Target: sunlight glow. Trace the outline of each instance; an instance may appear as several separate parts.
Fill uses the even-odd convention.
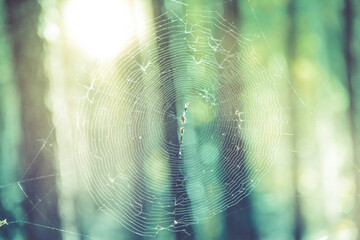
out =
[[[88,54],[89,56],[102,59],[112,57],[118,54],[128,41],[136,32],[136,25],[132,12],[131,6],[127,0],[69,0],[64,8],[64,18],[67,37],[72,44]]]

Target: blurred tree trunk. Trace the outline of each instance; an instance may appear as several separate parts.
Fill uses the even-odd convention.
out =
[[[298,182],[299,162],[299,158],[297,152],[293,153],[292,170],[292,181],[294,192],[294,227],[293,232],[295,240],[299,240],[302,238],[304,225],[302,214],[300,196],[298,190]],[[291,84],[296,85],[296,81],[295,77],[293,73],[293,66],[296,56],[296,47],[297,43],[296,38],[297,29],[296,4],[296,0],[294,0],[289,2],[288,9],[289,20],[288,47],[288,59],[289,73],[289,77]],[[296,149],[297,137],[298,136],[297,132],[298,122],[297,123],[298,116],[296,107],[293,107],[291,111],[291,126],[293,134],[293,140],[292,145],[294,149]],[[295,94],[292,94],[289,96],[293,106],[296,106],[295,102],[297,101]]]
[[[344,49],[347,85],[349,97],[349,107],[348,112],[350,123],[350,129],[352,141],[353,159],[353,165],[359,167],[360,163],[359,144],[358,138],[357,119],[356,105],[355,82],[355,71],[354,66],[356,66],[354,52],[353,47],[354,35],[353,21],[354,17],[353,8],[353,4],[351,0],[344,0],[344,15],[345,19],[344,24],[345,24],[344,28],[345,30]],[[357,235],[357,239],[360,239],[360,201],[358,196],[360,196],[360,175],[357,169],[355,173],[356,195],[354,216],[358,232]]]
[[[226,210],[226,214],[225,234],[227,239],[249,239],[253,240],[257,239],[257,232],[254,221],[253,216],[253,208],[251,205],[251,200],[250,196],[247,196],[241,200],[240,203]],[[224,10],[224,18],[228,20],[231,24],[237,28],[237,32],[240,32],[240,27],[241,18],[240,14],[238,1],[232,1],[228,2],[224,2],[223,6]],[[234,38],[230,34],[225,38],[229,40],[225,44],[234,51],[232,54],[239,54],[238,47],[231,47],[233,46],[237,46],[239,40]],[[227,94],[235,99],[241,93],[242,89],[233,88],[232,86],[228,88],[234,90],[234,92],[228,92]],[[226,150],[231,148],[231,146],[224,146],[221,150],[223,151],[221,155],[223,160],[227,154]],[[239,143],[240,146],[244,146],[243,141],[239,135],[236,140],[234,136],[232,141]],[[233,129],[238,129],[237,123],[233,121]],[[230,105],[228,111],[230,112],[234,111]],[[246,161],[245,157],[239,161]],[[225,180],[229,182],[232,180],[231,179]]]
[[[169,78],[168,84],[163,85],[163,89],[160,90],[163,94],[165,100],[167,92],[176,92],[175,85],[175,75],[166,73],[168,72],[166,70],[176,68],[170,64],[174,62],[169,54],[170,50],[170,34],[167,28],[162,28],[158,25],[155,25],[156,33],[159,37],[157,41],[157,45],[162,47],[158,49],[158,55],[163,56],[160,62],[159,69],[160,67],[160,72],[166,74],[166,77]],[[177,165],[174,164],[170,169],[171,179],[171,190],[175,199],[190,199],[188,195],[184,184],[179,185],[178,182],[184,180],[181,164]],[[189,234],[193,234],[193,229],[191,225],[181,224],[180,218],[186,222],[191,221],[192,217],[188,213],[184,213],[175,208],[174,205],[174,219],[179,221],[178,227],[176,229],[176,239],[180,240],[189,238]],[[178,137],[179,127],[172,123],[171,127],[166,127],[164,132],[165,138],[168,142],[177,143],[177,146],[174,146],[174,149],[180,149],[179,136]],[[167,19],[166,15],[160,16],[162,15],[161,10],[165,8],[164,1],[162,0],[153,0],[153,4],[154,18],[161,16],[160,22],[167,21],[165,20],[172,21]],[[169,162],[175,159],[178,159],[178,152],[168,152]],[[176,113],[176,99],[174,100],[170,108],[172,112]],[[168,119],[164,119],[165,123]],[[162,76],[161,79],[165,79]]]
[[[16,170],[18,166],[18,161],[19,119],[19,104],[17,100],[17,93],[14,82],[12,81],[11,68],[12,63],[9,57],[9,52],[10,45],[4,28],[5,26],[4,5],[2,1],[0,4],[0,67],[1,71],[0,90],[0,221],[6,219],[8,222],[17,219],[17,214],[21,213],[21,211],[16,211],[17,204],[22,198],[22,196],[17,195],[13,188],[18,186],[5,187],[9,183],[16,182],[18,177]],[[0,239],[15,239],[17,235],[22,235],[22,227],[16,224],[12,224],[1,227],[0,233]]]
[[[7,30],[11,40],[14,71],[14,76],[20,94],[21,118],[21,126],[22,144],[20,150],[21,177],[20,180],[50,175],[57,172],[57,164],[54,152],[54,146],[55,134],[50,112],[45,101],[49,81],[45,73],[43,61],[43,49],[44,41],[39,37],[38,32],[39,17],[41,13],[41,8],[37,0],[5,0]],[[58,212],[58,197],[56,187],[56,178],[49,177],[41,180],[24,182],[19,185],[22,190],[25,197],[24,206],[27,217],[25,221],[49,227],[61,228],[60,218]],[[47,228],[40,228],[29,224],[25,226],[27,239],[45,240],[52,239],[61,239],[61,232]]]

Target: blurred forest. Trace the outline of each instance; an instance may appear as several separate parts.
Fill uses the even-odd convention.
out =
[[[222,1],[188,0],[88,0],[0,0],[0,221],[7,220],[0,224],[0,239],[153,239],[144,233],[134,234],[105,213],[92,197],[84,183],[75,160],[76,148],[77,111],[80,97],[86,96],[91,85],[92,72],[103,62],[120,53],[142,22],[165,18],[168,10],[182,16],[189,10],[201,10],[203,15],[220,16],[237,29],[240,36],[252,36],[252,45],[262,66],[278,77],[276,88],[286,123],[283,131],[290,134],[281,139],[280,151],[260,181],[250,194],[238,203],[208,219],[187,227],[186,232],[160,231],[155,239],[274,239],[278,240],[321,239],[360,239],[360,137],[359,133],[360,105],[360,2],[355,0],[226,0]],[[168,48],[169,40],[159,41],[158,55]],[[175,143],[178,138],[165,129],[163,135]],[[153,23],[157,33],[162,33],[162,26]],[[180,89],[174,77],[171,88]],[[164,54],[164,62],[171,62],[171,56]],[[177,174],[178,169],[170,169],[170,174]],[[225,156],[227,152],[220,152],[218,156]]]

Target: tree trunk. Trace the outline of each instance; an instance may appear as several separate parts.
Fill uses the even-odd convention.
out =
[[[257,239],[257,233],[254,222],[253,217],[253,208],[251,205],[251,199],[249,195],[240,201],[240,203],[226,210],[226,239],[250,239],[254,240]],[[224,18],[237,28],[237,32],[240,32],[240,18],[241,18],[239,10],[238,1],[233,1],[229,2],[225,2],[223,8],[224,6]],[[232,40],[226,43],[228,46],[236,46],[238,40],[231,37],[227,38]],[[235,97],[239,95],[242,90],[234,89],[234,92],[228,93],[231,97]],[[239,135],[237,138],[233,137],[233,141],[239,143],[239,145],[243,145],[243,141]],[[226,150],[231,146],[225,146],[221,149],[225,152],[222,153],[223,158],[227,155]],[[233,128],[237,130],[237,123],[233,121]],[[243,162],[247,160],[245,157],[239,161]],[[233,111],[232,106],[229,106],[229,111]],[[238,49],[235,47],[232,50],[238,52]],[[249,173],[244,173],[247,175]],[[246,169],[243,171],[247,171]],[[227,181],[231,181],[230,179]]]
[[[352,48],[354,39],[353,38],[354,29],[353,26],[353,19],[354,15],[353,10],[353,4],[351,0],[345,0],[344,2],[345,6],[344,11],[345,20],[344,25],[345,31],[344,50],[346,69],[346,75],[347,85],[349,97],[349,105],[348,114],[350,122],[350,131],[352,140],[353,162],[354,166],[360,166],[360,155],[359,150],[358,131],[356,122],[357,120],[355,86],[354,66],[356,66],[355,58],[353,54]],[[355,203],[354,220],[356,224],[358,230],[357,239],[360,239],[360,233],[359,235],[360,225],[360,203],[358,197],[356,197]],[[357,170],[355,172],[356,196],[360,195],[360,176]]]
[[[168,69],[173,69],[177,67],[170,64],[174,62],[170,54],[165,54],[170,52],[170,34],[166,28],[161,29],[161,26],[156,25],[156,35],[161,36],[157,41],[157,45],[162,47],[158,49],[159,56],[164,56],[159,66],[160,72],[166,74],[166,77],[169,78],[168,84],[164,85],[160,91],[164,97],[162,98],[166,100],[166,95],[170,92],[176,93],[175,84],[175,75],[166,73]],[[171,183],[171,194],[176,199],[186,199],[187,202],[190,199],[187,193],[185,184],[179,185],[178,182],[182,182],[184,178],[182,171],[184,168],[181,164],[177,165],[174,164],[170,169]],[[176,228],[176,239],[180,240],[189,238],[189,234],[193,234],[193,229],[191,225],[181,224],[181,219],[185,222],[191,221],[192,217],[189,213],[192,212],[184,213],[182,212],[174,206],[174,220],[180,222]],[[173,148],[180,149],[179,136],[179,127],[172,123],[171,127],[166,127],[164,133],[166,141],[178,144]],[[153,0],[154,18],[161,16],[161,21],[165,20],[172,21],[166,18],[166,15],[160,16],[162,15],[161,9],[164,9],[164,0]],[[179,158],[179,152],[168,152],[169,162]],[[170,107],[172,112],[177,113],[176,106],[176,96],[174,96],[175,99]],[[164,121],[168,121],[166,114]],[[180,159],[179,162],[183,162]]]
[[[21,132],[22,142],[20,150],[21,178],[18,180],[23,180],[42,176],[46,176],[57,173],[57,164],[54,152],[55,138],[55,134],[50,112],[45,101],[49,81],[45,73],[43,61],[43,49],[44,41],[38,36],[38,27],[41,10],[39,3],[35,0],[6,0],[5,5],[7,14],[6,18],[7,24],[7,30],[10,37],[12,48],[12,55],[14,66],[14,76],[20,94],[21,124]],[[27,239],[61,239],[61,232],[47,228],[47,227],[61,228],[60,218],[58,212],[58,197],[57,192],[56,179],[51,176],[42,180],[19,183],[19,186],[25,196],[24,206],[27,217],[24,221],[40,225],[44,225],[46,228],[36,227],[30,224],[25,225]]]
[[[293,154],[292,169],[292,181],[294,192],[294,221],[293,232],[295,240],[299,240],[302,238],[304,225],[303,219],[301,213],[301,202],[299,197],[298,186],[299,159],[299,158],[296,152]],[[297,24],[296,21],[296,1],[294,0],[289,3],[288,8],[289,23],[288,44],[288,55],[289,77],[291,84],[295,85],[296,80],[293,73],[293,64],[295,60],[296,56],[296,50],[295,52],[297,42],[296,41]],[[294,149],[296,148],[297,136],[297,119],[298,117],[297,110],[294,106],[291,111],[291,126],[293,134],[293,140],[292,144]],[[290,95],[289,97],[291,102],[296,102],[295,95]],[[295,106],[297,104],[291,104]]]
[[[17,100],[18,93],[12,80],[11,69],[12,64],[11,59],[8,57],[10,52],[9,50],[10,46],[4,27],[4,8],[3,4],[0,4],[0,68],[2,69],[1,73],[0,94],[0,186],[0,221],[6,219],[10,222],[17,218],[20,213],[22,212],[14,210],[18,207],[18,201],[22,199],[16,194],[11,194],[17,186],[9,183],[15,183],[18,179],[16,170],[18,166],[19,120],[19,104]],[[3,225],[0,230],[0,239],[15,239],[17,235],[22,235],[22,227],[15,224],[10,224],[8,225]]]

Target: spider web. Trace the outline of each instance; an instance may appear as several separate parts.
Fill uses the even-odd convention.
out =
[[[236,205],[255,188],[276,157],[282,135],[283,110],[279,102],[273,74],[260,64],[252,43],[253,36],[239,35],[236,28],[214,11],[187,11],[183,17],[169,11],[148,23],[143,31],[128,44],[124,53],[101,67],[94,73],[85,96],[81,102],[77,117],[76,159],[84,183],[100,209],[129,230],[140,235],[155,237],[161,230],[186,231],[188,227]],[[186,116],[185,121],[180,118]]]

